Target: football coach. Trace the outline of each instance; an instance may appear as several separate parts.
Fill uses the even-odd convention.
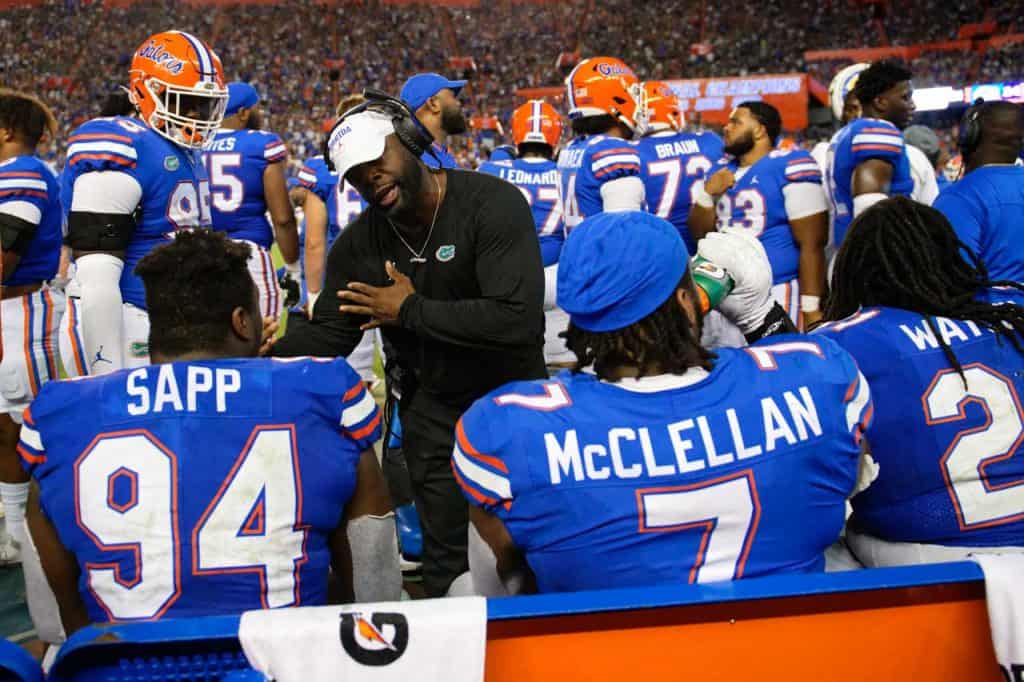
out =
[[[508,381],[547,377],[543,356],[543,266],[530,208],[519,189],[495,177],[470,171],[429,169],[420,159],[433,140],[405,104],[394,98],[368,91],[369,101],[339,118],[325,144],[325,157],[339,176],[353,185],[369,205],[340,235],[328,254],[323,292],[336,292],[337,298],[324,295],[317,300],[310,325],[279,340],[271,352],[276,356],[348,356],[367,329],[380,328],[402,370],[399,410],[405,454],[424,533],[423,582],[427,596],[444,596],[453,580],[468,569],[466,552],[468,509],[450,465],[457,419],[478,398]]]

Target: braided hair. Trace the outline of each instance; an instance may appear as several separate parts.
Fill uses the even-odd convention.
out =
[[[1024,286],[1013,281],[989,279],[985,266],[957,236],[946,217],[937,210],[903,197],[893,197],[875,205],[854,220],[837,255],[824,320],[831,321],[843,319],[868,306],[886,306],[920,313],[939,342],[950,365],[964,378],[962,367],[934,321],[936,316],[977,322],[1009,341],[1019,351],[1024,352],[1020,337],[1024,332],[1024,308],[1014,303],[995,304],[977,300],[979,292],[997,285],[1024,292]]]
[[[577,356],[577,362],[572,372],[577,373],[592,365],[599,379],[614,381],[614,369],[621,366],[638,367],[638,377],[656,374],[684,374],[688,368],[698,366],[711,371],[716,355],[700,345],[700,327],[691,322],[687,313],[678,302],[675,289],[660,306],[644,318],[624,328],[607,332],[593,332],[584,330],[570,323],[567,330],[560,335],[566,339],[567,348]],[[688,270],[678,285],[692,294],[693,300],[697,300],[692,279]]]

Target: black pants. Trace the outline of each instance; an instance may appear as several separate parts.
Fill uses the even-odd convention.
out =
[[[399,408],[403,434],[403,449],[423,532],[422,574],[424,590],[429,597],[444,596],[453,580],[468,570],[467,547],[468,519],[468,504],[455,481],[451,466],[451,458],[454,442],[455,425],[463,410],[446,405],[420,392],[412,396],[405,396]]]

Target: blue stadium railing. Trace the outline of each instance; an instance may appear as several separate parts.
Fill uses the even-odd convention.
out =
[[[63,647],[47,679],[56,682],[133,681],[160,680],[165,682],[192,680],[239,682],[262,679],[261,675],[250,670],[237,638],[239,616],[213,617],[88,627],[75,634]],[[826,574],[800,574],[703,585],[601,591],[488,600],[488,620],[500,621],[739,602],[976,582],[983,580],[983,575],[976,563],[955,563]],[[23,675],[17,663],[25,652],[0,651],[0,666],[5,666],[15,674],[2,679],[37,680],[28,669]]]

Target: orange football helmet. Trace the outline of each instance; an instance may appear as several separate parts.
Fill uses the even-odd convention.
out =
[[[632,131],[636,130],[635,116],[637,111],[640,95],[639,80],[633,71],[621,60],[610,57],[592,57],[582,61],[574,68],[566,79],[567,95],[569,106],[569,118],[573,119],[603,115],[610,115]]]
[[[563,125],[559,115],[552,105],[538,99],[529,101],[517,108],[513,113],[511,119],[511,124],[513,143],[517,146],[524,143],[536,143],[545,144],[553,148],[557,146],[562,134]]]
[[[221,61],[207,44],[188,33],[177,31],[166,31],[151,36],[134,53],[130,68],[129,96],[145,123],[156,132],[175,143],[189,148],[200,148],[219,127],[222,121],[228,97]]]
[[[685,117],[681,109],[676,94],[663,81],[647,81],[642,84],[641,99],[637,117],[637,125],[651,132],[670,130],[680,132],[685,124]]]

